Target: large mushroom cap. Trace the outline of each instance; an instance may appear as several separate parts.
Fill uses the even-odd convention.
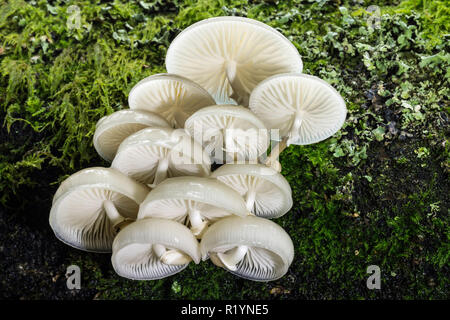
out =
[[[268,281],[275,280],[283,276],[287,271],[293,260],[294,254],[294,250],[292,241],[288,234],[277,224],[269,220],[257,217],[248,216],[246,217],[227,217],[213,224],[205,233],[200,244],[201,253],[204,261],[209,257],[213,263],[240,277],[256,281]]]
[[[130,108],[155,112],[167,119],[172,126],[176,128],[182,128],[186,119],[197,110],[203,107],[214,104],[214,100],[206,90],[194,82],[186,78],[173,74],[157,74],[148,77],[142,80],[135,85],[130,92],[128,100]]]
[[[242,198],[237,192],[225,185],[211,178],[194,177],[177,177],[167,179],[153,189],[148,195],[140,207],[138,215],[138,219],[153,218],[161,218],[170,219],[188,225],[196,236],[201,237],[202,233],[206,229],[207,225],[223,217],[231,215],[245,216],[249,213]]]
[[[149,191],[147,187],[137,182],[117,171],[109,168],[94,167],[82,170],[67,178],[59,187],[54,197],[49,219],[50,224],[57,238],[69,245],[82,250],[98,252],[110,252],[112,243],[116,233],[114,225],[107,215],[105,208],[105,203],[112,203],[122,216],[132,220],[136,218],[139,206]]]
[[[326,82],[316,77],[303,74],[280,74],[265,80],[258,85],[251,94],[249,107],[265,124],[270,129],[280,129],[280,137],[288,137],[287,145],[293,144],[304,145],[319,142],[331,136],[341,128],[345,120],[347,111],[344,100],[335,89]]]
[[[218,104],[232,104],[236,102],[243,105],[248,105],[248,96],[259,82],[275,74],[291,72],[302,72],[302,60],[295,46],[279,32],[265,24],[255,20],[239,17],[217,17],[204,20],[194,24],[183,31],[173,40],[167,52],[166,59],[166,67],[169,72],[182,75],[198,83],[213,96]]]
[[[112,163],[111,167],[120,171],[138,181],[152,186],[153,187],[159,183],[167,177],[186,176],[208,176],[210,172],[211,161],[209,155],[203,150],[201,145],[194,141],[184,130],[167,128],[146,128],[130,136],[122,142]]]
[[[174,221],[162,219],[146,219],[134,222],[118,233],[113,244],[113,254],[111,260],[116,273],[123,277],[135,280],[154,280],[163,278],[179,272],[186,268],[191,259],[196,263],[200,262],[199,244],[188,228]]]
[[[278,172],[272,168],[261,164],[225,164],[212,173],[211,177],[219,180],[235,190],[244,197],[248,210],[252,212],[257,216],[268,218],[277,218],[288,212],[292,206],[292,200],[291,189],[286,179]]]
[[[269,135],[264,123],[247,108],[241,106],[227,105],[216,105],[203,108],[188,118],[185,124],[185,128],[194,139],[203,145],[206,151],[219,163],[223,163],[223,160],[255,160],[266,151],[269,145]]]
[[[170,126],[166,120],[158,115],[150,112],[134,110],[121,110],[100,119],[97,123],[93,141],[95,149],[101,157],[108,161],[112,161],[121,142],[130,135],[146,127],[168,127]]]

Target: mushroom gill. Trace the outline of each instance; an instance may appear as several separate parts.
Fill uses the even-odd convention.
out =
[[[138,280],[154,280],[163,278],[177,273],[183,270],[192,260],[196,263],[200,262],[199,246],[197,241],[188,228],[181,224],[174,221],[163,219],[150,218],[136,221],[128,226],[120,232],[114,240],[113,247],[112,263],[115,270],[120,276],[131,279]]]
[[[269,220],[253,216],[241,217],[232,216],[222,219],[214,224],[207,230],[203,236],[200,244],[200,248],[203,260],[205,260],[209,257],[213,263],[223,268],[236,275],[250,280],[259,281],[270,281],[275,280],[283,276],[287,271],[293,259],[294,253],[292,241],[287,233],[277,224]]]

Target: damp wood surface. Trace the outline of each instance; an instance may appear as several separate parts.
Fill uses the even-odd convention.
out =
[[[76,6],[70,1],[12,1],[0,1],[0,271],[0,298],[33,299],[444,299],[450,298],[449,161],[449,146],[450,10],[446,1],[334,1],[320,0],[298,1],[77,1]],[[48,219],[53,195],[61,181],[82,168],[109,165],[96,154],[92,141],[96,123],[101,117],[126,108],[129,90],[140,80],[150,75],[165,72],[164,59],[170,43],[183,29],[202,19],[223,15],[233,15],[253,18],[277,29],[295,45],[303,59],[304,73],[315,75],[329,82],[345,99],[349,113],[344,127],[330,139],[308,146],[291,146],[281,154],[282,173],[292,186],[294,204],[291,212],[276,220],[292,237],[295,249],[294,261],[285,277],[269,283],[258,283],[237,278],[207,261],[197,265],[191,264],[181,273],[159,281],[130,281],[115,274],[108,254],[96,254],[79,251],[58,241],[49,226]],[[65,274],[69,264],[81,267],[81,290],[67,290]],[[381,290],[369,290],[366,285],[368,265],[379,265],[381,272]],[[372,16],[365,9],[374,5]]]

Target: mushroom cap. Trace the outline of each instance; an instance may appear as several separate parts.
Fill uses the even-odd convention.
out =
[[[201,177],[176,177],[167,179],[153,189],[139,207],[138,220],[148,218],[162,218],[174,220],[183,224],[187,217],[189,207],[199,210],[202,216],[212,222],[224,217],[232,214],[240,216],[245,216],[248,212],[241,196],[234,190],[214,179]]]
[[[237,191],[240,195],[244,197],[254,193],[254,203],[251,210],[256,216],[267,218],[276,218],[280,217],[286,213],[291,209],[293,203],[290,185],[284,177],[278,172],[272,168],[261,164],[225,164],[212,173],[211,177],[217,179]]]
[[[249,107],[265,124],[270,129],[280,129],[280,137],[289,137],[287,144],[305,145],[322,141],[336,133],[342,126],[345,120],[347,111],[344,100],[336,90],[326,82],[314,76],[303,74],[281,74],[269,78],[260,83],[253,91],[250,97]]]
[[[172,74],[155,74],[140,81],[131,89],[128,100],[130,109],[134,109],[150,111],[154,112],[164,117],[174,128],[182,128],[186,119],[197,110],[201,108],[215,103],[213,99],[208,92],[196,83],[188,79],[178,75]]]
[[[146,128],[131,135],[122,142],[112,163],[111,167],[142,183],[151,184],[155,177],[159,161],[168,160],[167,177],[184,176],[208,176],[210,172],[211,163],[209,155],[204,151],[201,145],[193,140],[184,130],[168,128]]]
[[[156,244],[162,245],[168,248],[179,250],[191,257],[195,263],[199,263],[200,259],[199,244],[188,228],[181,224],[170,220],[153,218],[136,221],[129,225],[117,234],[112,247],[113,253],[111,260],[113,267],[117,274],[123,277],[135,280],[154,280],[163,278],[177,273],[186,268],[188,264],[180,265],[171,265],[161,262],[152,249],[152,246]]]
[[[155,113],[136,110],[121,110],[101,118],[97,123],[93,141],[95,149],[101,157],[108,161],[112,161],[121,142],[130,135],[146,127],[170,127],[169,123],[163,118]]]
[[[261,22],[252,19],[240,17],[228,17],[224,16],[204,20],[196,23],[182,31],[172,42],[167,52],[166,59],[166,67],[169,72],[182,75],[198,83],[212,95],[218,104],[231,104],[236,103],[230,97],[233,91],[226,75],[227,63],[236,63],[236,76],[245,88],[248,95],[257,84],[266,78],[275,74],[291,72],[302,72],[303,67],[301,58],[295,46],[285,37],[273,28]]]
[[[216,254],[226,252],[240,246],[244,246],[248,247],[248,251],[244,258],[237,264],[235,270],[231,270],[225,267],[224,268],[231,273],[243,278],[256,281],[269,281],[278,279],[286,273],[293,260],[294,254],[294,247],[291,239],[281,226],[269,220],[255,216],[239,217],[234,217],[225,218],[213,224],[204,234],[200,244],[200,248],[203,260],[206,260],[211,255],[216,257]]]
[[[268,131],[264,123],[247,108],[241,106],[229,105],[215,105],[200,109],[186,120],[185,128],[196,141],[203,144],[203,147],[219,164],[223,159],[222,155],[212,154],[215,150],[225,151],[226,157],[231,159],[235,155],[241,160],[255,160],[266,151],[270,143]],[[231,148],[227,143],[227,139],[232,142]],[[212,136],[215,139],[211,140]]]
[[[111,200],[121,215],[127,218],[136,219],[139,205],[150,190],[146,187],[117,171],[110,168],[94,167],[82,170],[70,176],[63,182],[55,193],[49,219],[50,225],[58,239],[71,246],[85,251],[102,252],[110,252],[112,243],[116,233],[103,207],[103,201]]]

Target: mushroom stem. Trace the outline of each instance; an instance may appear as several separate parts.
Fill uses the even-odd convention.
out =
[[[107,215],[112,224],[114,229],[118,232],[133,221],[132,219],[126,218],[121,215],[118,211],[114,204],[111,200],[105,200],[103,203],[103,207],[106,212]]]
[[[183,128],[187,117],[182,111],[182,110],[177,109],[179,110],[174,113],[172,122],[175,122],[176,124],[177,125],[173,127],[176,128]]]
[[[193,260],[187,255],[176,249],[171,249],[169,250],[168,251],[166,247],[160,244],[153,244],[153,250],[156,255],[160,260],[162,262],[166,264],[173,265],[183,265],[188,263]]]
[[[169,164],[169,160],[167,158],[163,158],[158,161],[158,164],[154,178],[154,180],[152,184],[149,184],[149,187],[153,188],[157,186],[160,183],[167,178],[167,172]]]
[[[227,78],[232,88],[233,92],[230,97],[236,101],[240,105],[244,106],[248,106],[249,102],[249,95],[246,91],[244,86],[237,76],[237,63],[234,61],[227,61],[225,68]]]
[[[165,254],[167,250],[166,250],[165,246],[158,244],[153,244],[152,248],[157,257],[160,258]]]
[[[293,126],[290,132],[289,137],[287,141],[287,146],[288,146],[293,142],[292,139],[292,133],[297,134],[297,136],[302,123],[302,119],[298,114],[294,121]]]
[[[253,212],[256,196],[256,191],[252,188],[250,189],[249,189],[245,196],[246,207],[248,211]]]
[[[280,153],[287,147],[288,137],[285,137],[272,149],[270,154],[266,160],[265,165],[273,168],[279,172],[281,171],[281,166],[278,160]]]
[[[237,264],[244,258],[248,251],[248,247],[244,245],[240,245],[230,250],[226,253],[219,252],[217,255],[223,265],[228,269],[232,271],[236,271],[237,269]]]
[[[225,266],[220,259],[219,257],[218,259],[217,253],[211,252],[209,256],[210,259],[213,264],[219,267],[225,268]]]
[[[207,221],[202,220],[201,214],[199,210],[190,208],[188,211],[189,219],[191,225],[191,229],[192,233],[198,238],[202,238],[201,237],[206,230],[207,226]]]
[[[237,160],[238,154],[236,151],[236,140],[232,133],[233,131],[233,123],[229,128],[225,129],[221,129],[222,139],[224,147],[222,149],[225,153],[225,163],[232,162],[236,162]]]

